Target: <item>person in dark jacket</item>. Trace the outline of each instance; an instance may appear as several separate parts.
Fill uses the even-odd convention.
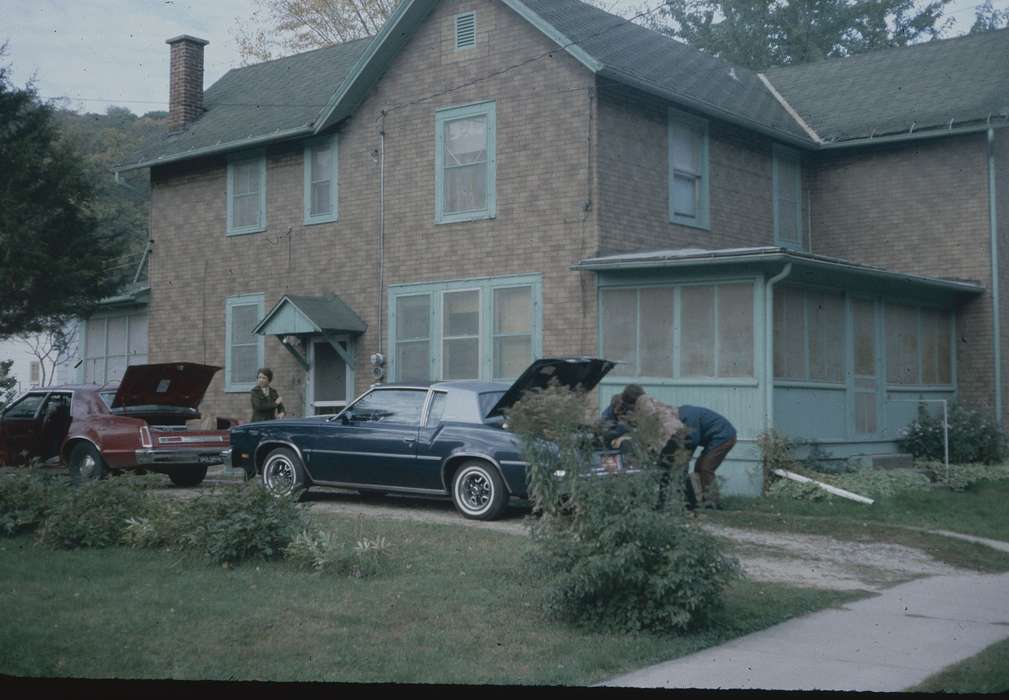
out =
[[[252,410],[252,421],[261,421],[285,417],[285,410],[281,399],[276,390],[270,386],[273,378],[273,373],[271,369],[266,367],[258,369],[257,384],[251,391],[250,395]]]

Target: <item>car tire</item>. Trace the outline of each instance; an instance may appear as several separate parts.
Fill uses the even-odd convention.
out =
[[[71,477],[75,483],[82,483],[98,481],[104,478],[108,472],[108,467],[103,457],[94,445],[88,442],[80,442],[71,450],[68,467]]]
[[[477,520],[493,520],[501,514],[507,504],[508,496],[503,481],[494,467],[484,461],[468,461],[461,465],[453,477],[451,493],[454,505],[464,517]]]
[[[269,452],[264,460],[262,472],[262,482],[265,489],[275,496],[284,496],[295,495],[300,498],[308,488],[305,468],[301,460],[295,452],[288,448],[278,448]]]
[[[186,467],[178,468],[173,469],[167,472],[171,481],[175,486],[184,487],[193,487],[197,486],[203,482],[206,476],[208,468],[207,465],[191,465]]]

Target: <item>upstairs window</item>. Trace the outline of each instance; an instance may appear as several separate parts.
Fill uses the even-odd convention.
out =
[[[455,46],[456,50],[472,48],[476,46],[476,14],[472,12],[457,15],[455,19]]]
[[[445,223],[481,219],[494,218],[496,209],[495,102],[477,104],[438,111],[436,119],[436,223]]]
[[[668,118],[669,204],[670,222],[705,229],[709,228],[708,144],[708,132],[707,121],[670,109]]]
[[[236,155],[229,160],[227,172],[227,234],[232,235],[260,232],[266,229],[266,162],[265,153]]]
[[[775,145],[773,152],[774,231],[776,242],[784,247],[795,249],[804,249],[803,236],[801,198],[802,187],[801,176],[801,162],[797,153],[793,150]]]
[[[338,143],[336,135],[320,140],[314,140],[306,144],[304,154],[304,224],[331,222],[338,220]]]

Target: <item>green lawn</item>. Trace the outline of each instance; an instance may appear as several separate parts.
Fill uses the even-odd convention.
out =
[[[64,552],[38,547],[28,538],[0,539],[0,674],[23,676],[113,678],[234,679],[240,680],[582,685],[686,654],[800,615],[862,596],[743,581],[726,593],[725,606],[704,629],[678,638],[655,635],[604,635],[544,621],[538,611],[536,584],[519,575],[527,538],[455,526],[352,519],[327,514],[316,521],[348,537],[359,530],[371,537],[384,536],[393,544],[391,569],[380,577],[363,580],[313,575],[280,563],[247,564],[233,569],[212,566],[190,555],[121,549]]]
[[[1009,571],[1009,555],[982,545],[924,533],[922,529],[945,530],[1005,541],[1009,541],[1009,512],[1004,505],[1009,499],[1009,481],[977,482],[962,493],[941,489],[907,492],[891,497],[878,499],[873,505],[865,505],[838,498],[827,501],[812,501],[779,497],[723,499],[724,510],[703,516],[724,525],[746,528],[828,535],[842,539],[891,542],[920,548],[937,558],[951,564],[991,572]]]
[[[978,654],[928,678],[922,683],[908,690],[914,692],[977,693],[1009,693],[1009,638],[993,645]]]

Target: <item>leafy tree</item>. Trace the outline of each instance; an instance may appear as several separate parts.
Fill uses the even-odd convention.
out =
[[[985,2],[975,7],[975,21],[968,34],[975,34],[992,31],[1004,28],[1009,27],[1009,9],[1001,10],[994,8],[991,0],[985,0]]]
[[[88,315],[98,301],[119,289],[121,277],[108,268],[123,254],[124,242],[120,236],[99,232],[95,204],[95,187],[83,161],[60,135],[54,117],[54,106],[40,101],[32,84],[20,89],[11,84],[8,67],[0,65],[0,338],[45,330],[62,324],[68,317]]]
[[[694,47],[735,64],[759,70],[772,66],[811,62],[830,57],[846,56],[876,49],[900,46],[940,37],[952,24],[952,18],[942,20],[943,8],[952,0],[667,0],[661,10],[648,20],[652,28],[680,39]]]
[[[17,392],[17,378],[9,374],[13,364],[13,360],[0,361],[0,410],[6,407],[13,399]]]

